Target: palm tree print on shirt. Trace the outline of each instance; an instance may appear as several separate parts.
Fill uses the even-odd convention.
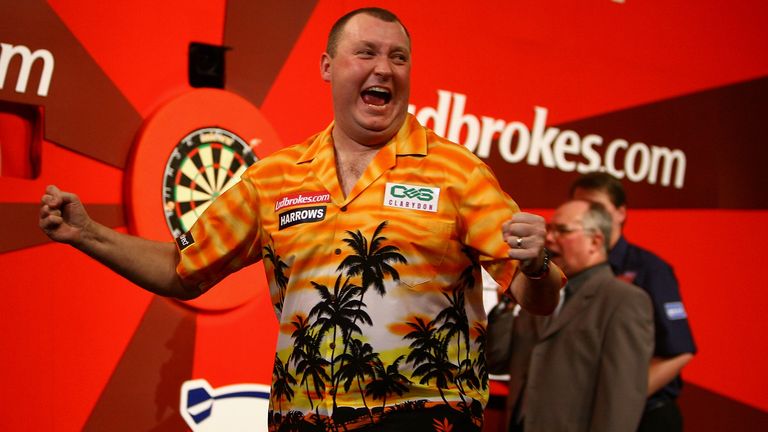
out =
[[[407,260],[399,253],[399,249],[395,246],[381,244],[388,239],[380,235],[388,223],[384,221],[377,226],[370,241],[364,237],[359,230],[355,232],[347,231],[351,236],[342,240],[355,250],[355,254],[347,256],[336,270],[345,271],[348,276],[361,276],[361,302],[367,290],[372,286],[383,297],[386,293],[384,281],[387,274],[391,276],[394,281],[399,281],[399,274],[389,263],[397,263],[406,264]]]
[[[282,416],[282,401],[284,398],[289,402],[291,401],[294,395],[293,387],[297,382],[294,376],[288,373],[286,364],[285,366],[277,354],[276,353],[273,371],[273,379],[272,392],[277,400],[278,402],[279,415]]]
[[[319,293],[322,300],[310,310],[309,318],[316,318],[314,325],[318,330],[318,337],[323,338],[328,332],[332,333],[330,342],[331,354],[330,362],[332,382],[337,383],[336,374],[334,368],[336,361],[335,357],[337,340],[337,331],[341,332],[345,347],[353,334],[362,334],[362,330],[357,323],[359,321],[368,325],[372,325],[372,321],[367,312],[362,308],[366,305],[357,297],[361,294],[359,287],[349,283],[349,276],[344,280],[343,284],[339,284],[343,276],[339,275],[336,280],[333,293],[325,286],[312,281],[312,285]],[[336,393],[334,390],[334,408]]]
[[[371,424],[393,412],[429,408],[428,401],[404,400],[400,403],[387,406],[387,400],[393,395],[406,398],[413,382],[436,387],[448,411],[475,416],[479,402],[467,396],[468,389],[487,389],[487,372],[484,367],[485,325],[480,322],[472,322],[472,332],[478,337],[471,341],[470,324],[465,305],[465,290],[473,288],[479,264],[469,250],[463,250],[472,263],[461,274],[453,288],[440,293],[448,306],[430,320],[414,316],[404,323],[412,330],[402,337],[410,344],[408,353],[400,355],[390,365],[385,365],[375,346],[365,340],[363,326],[372,327],[373,323],[364,301],[367,291],[372,287],[382,298],[387,294],[385,282],[389,277],[396,282],[401,278],[395,266],[408,264],[397,246],[388,244],[384,235],[387,225],[386,220],[377,226],[369,238],[360,231],[347,231],[348,237],[341,239],[353,252],[344,257],[338,267],[333,288],[315,281],[310,281],[312,287],[320,299],[308,312],[296,311],[291,322],[294,345],[286,363],[276,356],[273,377],[273,397],[279,411],[272,419],[281,424],[280,429],[306,423],[325,430],[346,430],[349,422],[359,422],[362,414]],[[278,310],[282,308],[290,267],[267,245],[264,256],[273,266],[274,279],[280,291]],[[295,396],[293,391],[302,392],[309,402],[310,410],[301,420],[294,410],[282,417],[283,400],[290,402]],[[363,408],[345,407],[339,412],[337,396],[341,386],[348,393],[353,386],[357,389]],[[330,417],[319,415],[317,401],[330,395],[334,398]],[[457,391],[461,400],[458,404],[449,402],[444,391],[450,387]],[[413,368],[409,377],[400,371],[400,366],[409,363]],[[373,400],[381,400],[381,407],[371,408]],[[294,374],[288,373],[292,365]]]
[[[273,268],[273,272],[274,280],[277,285],[279,294],[279,301],[274,305],[279,314],[282,310],[284,301],[285,291],[286,291],[289,279],[285,274],[285,271],[289,268],[288,264],[281,260],[280,256],[276,254],[270,245],[264,246],[264,252],[263,257],[266,261],[270,262]]]
[[[370,241],[358,230],[356,232],[346,231],[351,236],[342,240],[356,253],[346,256],[336,270],[345,272],[347,276],[360,276],[361,280],[360,290],[359,309],[365,306],[363,299],[368,289],[372,286],[383,297],[386,293],[384,282],[387,274],[395,281],[399,281],[399,273],[389,263],[407,263],[406,258],[399,253],[399,248],[391,245],[383,245],[387,238],[380,235],[387,225],[387,221],[383,221],[375,229]],[[346,335],[344,351],[341,357],[341,369],[343,367],[347,350],[350,345],[351,333]],[[334,398],[333,405],[335,410],[337,406],[336,396],[341,376],[337,375],[334,380]],[[357,321],[357,316],[353,319],[353,323]]]
[[[386,407],[387,397],[395,393],[400,396],[408,392],[409,388],[410,380],[399,372],[399,365],[406,355],[401,355],[390,365],[385,367],[379,358],[374,364],[375,379],[366,385],[365,396],[371,396],[375,399],[382,399],[381,412],[383,413]]]

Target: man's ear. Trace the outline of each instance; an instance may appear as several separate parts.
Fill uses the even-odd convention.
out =
[[[606,245],[609,240],[610,239],[606,239],[602,231],[596,229],[594,233],[591,237],[591,244],[594,249],[600,251],[606,251]]]
[[[626,205],[621,205],[623,206],[618,207],[616,213],[619,220],[617,221],[619,225],[619,226],[623,226],[626,220],[626,213],[627,209]]]
[[[321,77],[325,82],[330,82],[331,76],[331,56],[327,53],[322,53],[320,61],[320,67]]]

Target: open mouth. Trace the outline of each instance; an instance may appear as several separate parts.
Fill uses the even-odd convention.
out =
[[[378,87],[374,86],[364,90],[361,93],[361,97],[364,102],[369,105],[377,106],[381,106],[385,105],[390,102],[392,96],[389,90],[382,87]]]

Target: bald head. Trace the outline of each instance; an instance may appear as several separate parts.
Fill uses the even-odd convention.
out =
[[[369,15],[385,22],[396,23],[400,25],[407,36],[409,49],[410,49],[410,35],[407,29],[397,16],[393,13],[385,9],[376,7],[361,8],[351,11],[340,18],[335,22],[330,31],[327,42],[326,51],[330,57],[335,57],[340,39],[346,25],[355,15],[364,14]]]

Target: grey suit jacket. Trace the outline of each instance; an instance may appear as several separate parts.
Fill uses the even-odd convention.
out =
[[[526,432],[590,431],[595,432],[632,432],[636,430],[646,399],[649,363],[653,352],[654,339],[652,306],[648,295],[638,287],[616,279],[607,263],[586,270],[568,281],[575,290],[556,317],[533,316],[522,310],[509,329],[509,320],[491,315],[488,330],[488,364],[491,372],[510,372],[506,417],[508,425],[515,403],[525,390],[524,428]]]

